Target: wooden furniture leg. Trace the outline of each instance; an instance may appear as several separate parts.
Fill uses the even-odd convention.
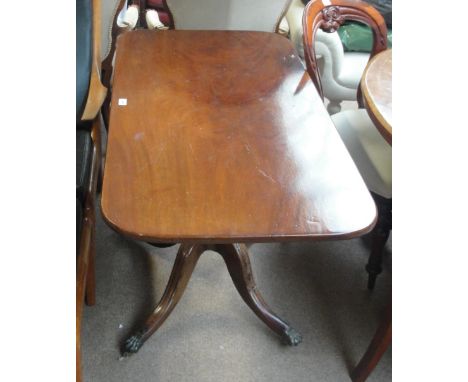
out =
[[[353,382],[364,382],[376,366],[391,342],[392,332],[392,307],[390,302],[385,311],[384,317],[377,330],[365,354],[350,375]]]
[[[366,269],[369,275],[368,280],[368,289],[371,290],[374,288],[377,276],[382,272],[382,257],[384,248],[389,236],[392,224],[392,200],[384,198],[376,194],[372,193],[374,199],[378,210],[378,219],[376,225],[371,233],[372,237],[371,251]]]
[[[81,318],[79,318],[78,320],[77,318],[76,329],[76,380],[77,382],[81,382],[82,381],[81,362],[81,345],[80,336]]]
[[[84,293],[82,285],[78,285],[76,295],[76,381],[79,382],[82,380],[81,374],[81,321],[83,306],[83,302],[82,300]]]
[[[281,319],[270,309],[257,289],[254,279],[247,249],[244,244],[228,244],[208,245],[200,244],[196,245],[188,244],[182,244],[177,255],[168,284],[162,298],[151,315],[146,321],[143,328],[127,339],[124,344],[121,352],[123,356],[128,356],[138,351],[149,337],[160,327],[170,314],[182,296],[188,282],[200,256],[205,250],[211,249],[222,255],[235,286],[243,299],[258,317],[271,329],[280,336],[290,345],[298,345],[302,340],[302,336],[286,322]]]
[[[101,130],[100,115],[99,113],[93,122],[92,127],[91,134],[93,142],[93,156],[90,173],[90,182],[85,203],[85,209],[84,213],[85,217],[90,223],[90,240],[88,248],[86,277],[85,292],[85,301],[87,305],[91,306],[95,305],[96,296],[95,289],[95,245],[96,225],[95,202],[96,192],[99,181],[99,172],[101,168],[102,159],[101,156]]]
[[[88,306],[94,306],[96,302],[95,273],[95,255],[96,257],[95,250],[95,224],[93,224],[92,228],[91,236],[91,240],[89,252],[88,264],[88,268],[86,276],[85,297],[85,301]]]
[[[102,189],[104,170],[103,166],[104,166],[102,158],[101,158],[98,172],[98,176],[96,190],[97,194],[100,194],[102,190]]]
[[[82,230],[80,245],[80,251],[78,256],[77,265],[76,310],[76,364],[77,382],[81,382],[81,324],[83,308],[83,301],[85,298],[87,287],[88,272],[90,271],[89,258],[93,239],[92,230],[93,229],[91,220],[87,217],[85,217]]]
[[[260,319],[271,329],[290,345],[294,346],[299,344],[302,340],[302,335],[280,318],[270,309],[259,292],[254,279],[248,252],[245,244],[224,244],[215,246],[214,250],[221,254],[226,264],[234,284],[239,293],[245,302]]]
[[[137,352],[148,338],[160,327],[178,303],[184,292],[194,268],[200,256],[205,251],[206,247],[202,245],[198,245],[182,244],[179,250],[167,285],[164,293],[160,301],[151,315],[146,321],[143,328],[126,340],[122,350],[122,355],[127,356]]]

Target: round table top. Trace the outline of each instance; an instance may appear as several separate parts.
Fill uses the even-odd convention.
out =
[[[365,105],[369,115],[383,136],[391,146],[392,142],[392,50],[388,49],[378,54],[371,59],[364,72],[361,83],[362,94],[364,99]]]

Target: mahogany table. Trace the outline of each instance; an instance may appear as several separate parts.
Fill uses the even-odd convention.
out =
[[[299,85],[304,70],[290,41],[274,33],[235,31],[141,31],[124,34],[118,38],[107,153],[101,203],[103,215],[108,224],[123,235],[148,242],[181,243],[167,287],[159,303],[142,328],[125,342],[123,354],[134,353],[161,326],[181,297],[200,255],[208,249],[216,250],[224,259],[235,286],[246,303],[262,321],[291,345],[301,342],[301,335],[271,310],[261,296],[254,280],[245,242],[270,242],[352,238],[369,232],[375,223],[376,213],[374,202],[334,127],[311,81]]]
[[[366,67],[361,82],[361,88],[365,107],[370,117],[382,135],[391,146],[392,142],[392,50],[388,49],[378,54],[372,58]]]

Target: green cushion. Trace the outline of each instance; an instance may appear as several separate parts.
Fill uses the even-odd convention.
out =
[[[371,52],[372,48],[373,37],[371,28],[366,25],[356,22],[349,21],[345,23],[342,27],[338,29],[338,33],[342,42],[345,51],[366,52]],[[388,29],[387,38],[388,48],[392,48],[392,33],[391,29]]]

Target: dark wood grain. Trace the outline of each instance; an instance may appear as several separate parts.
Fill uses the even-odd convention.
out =
[[[283,338],[286,343],[293,346],[298,345],[302,340],[302,336],[293,328],[274,313],[265,301],[259,291],[255,282],[247,248],[244,244],[217,244],[213,249],[222,255],[235,286],[244,301],[263,322],[278,335]]]
[[[219,243],[284,241],[301,239],[350,238],[364,234],[372,228],[376,215],[374,202],[336,131],[315,88],[310,82],[298,90],[304,70],[289,40],[272,33],[257,32],[195,31],[161,31],[157,33],[142,30],[120,35],[118,42],[107,156],[101,201],[103,216],[110,225],[123,234],[146,241]],[[120,98],[128,99],[126,107],[117,105]]]
[[[84,214],[76,266],[77,270],[76,283],[76,381],[80,382],[82,377],[81,374],[81,323],[84,299],[88,305],[94,305],[96,301],[95,282],[95,233],[96,229],[95,202],[98,179],[98,175],[101,164],[102,151],[101,150],[101,131],[100,114],[97,115],[92,124],[91,136],[93,141],[93,148],[89,186],[85,193],[84,202]]]
[[[385,50],[372,58],[369,62],[364,72],[360,86],[362,93],[364,104],[369,116],[378,130],[389,144],[392,144],[392,50]],[[390,233],[392,222],[392,199],[387,199],[375,194],[373,195],[378,211],[378,219],[372,233],[372,242],[371,251],[366,269],[369,275],[368,284],[368,289],[374,289],[377,276],[382,272],[382,259],[384,246],[388,239]]]
[[[223,257],[235,286],[239,293],[246,303],[260,319],[289,345],[294,346],[301,342],[302,336],[292,327],[273,312],[264,300],[257,287],[254,279],[248,252],[245,244],[220,244],[216,245],[196,244],[181,244],[165,291],[160,301],[142,327],[125,341],[121,352],[123,356],[128,356],[139,351],[148,338],[163,324],[182,297],[191,275],[202,253],[207,250],[213,250],[217,252]]]
[[[85,106],[81,118],[82,121],[88,120],[91,121],[97,116],[106,97],[107,93],[107,89],[101,81],[101,63],[100,59],[101,49],[101,37],[100,33],[101,27],[101,0],[92,0],[92,27],[93,31],[100,31],[93,34],[92,62],[91,70],[89,88]]]
[[[387,55],[387,30],[384,19],[377,10],[367,3],[357,0],[331,0],[326,2],[322,1],[310,1],[305,8],[303,16],[303,31],[304,55],[308,72],[323,101],[323,91],[314,48],[315,34],[319,28],[326,32],[336,32],[346,20],[353,20],[366,24],[371,28],[373,35],[373,42],[370,61],[367,67],[367,71],[371,70],[369,81],[364,76],[362,85],[358,87],[357,96],[358,103],[361,108],[365,106],[371,118],[374,122],[378,121],[374,114],[380,116],[375,105],[374,97],[382,102],[379,91],[374,89],[378,82],[379,75],[373,72],[377,69],[373,62],[382,54]],[[381,271],[382,250],[389,235],[391,224],[391,199],[388,200],[376,195],[375,199],[379,212],[379,219],[372,235],[372,249],[366,269],[369,274],[368,288],[373,290],[377,276]],[[390,117],[391,115],[391,67],[390,69],[390,82],[385,82],[384,87],[390,90]],[[376,125],[381,131],[385,131],[376,122]],[[370,92],[368,85],[373,86]]]
[[[353,382],[364,382],[375,368],[381,358],[390,345],[392,337],[392,304],[390,300],[385,310],[383,317],[375,334],[366,352],[356,367],[351,373],[351,378]]]
[[[98,181],[98,175],[101,164],[101,143],[100,139],[101,129],[100,119],[101,115],[100,110],[107,94],[107,90],[101,82],[101,63],[100,59],[101,45],[101,0],[92,0],[92,62],[90,82],[86,103],[80,120],[93,120],[91,134],[93,142],[93,148],[89,187],[85,192],[84,201],[84,214],[77,257],[76,271],[76,381],[81,382],[82,378],[81,363],[81,323],[84,299],[89,306],[95,304],[95,206],[95,200]]]
[[[319,28],[326,32],[335,32],[347,20],[352,20],[361,22],[367,25],[371,28],[373,35],[373,43],[370,58],[387,49],[387,30],[385,21],[379,12],[373,7],[367,3],[359,0],[330,0],[325,3],[324,1],[311,1],[306,5],[303,16],[303,28],[304,56],[308,72],[313,82],[322,98],[324,97],[313,43],[317,29]],[[361,89],[359,87],[357,100],[361,103]]]
[[[167,285],[164,293],[160,301],[141,329],[127,339],[125,342],[121,352],[123,356],[127,356],[137,352],[146,341],[164,322],[178,303],[184,292],[199,258],[206,248],[202,245],[186,244],[182,244],[179,250]]]
[[[369,62],[365,70],[360,84],[365,106],[370,117],[382,135],[391,146],[392,142],[392,50],[386,50],[373,57]]]
[[[109,37],[110,39],[109,49],[102,63],[102,81],[104,85],[108,90],[102,109],[102,112],[106,126],[108,126],[109,120],[111,95],[112,89],[113,62],[115,54],[117,37],[121,34],[132,31],[130,30],[132,29],[119,26],[117,22],[119,14],[128,1],[125,0],[119,0],[115,8]],[[143,22],[143,27],[147,28],[145,14],[146,10],[152,8],[147,6],[147,2],[138,0],[131,3],[139,6],[140,12],[137,29],[141,27]],[[167,4],[166,0],[161,0],[161,7],[157,9],[158,13],[162,11],[166,14],[168,19],[166,23],[169,29],[174,29],[174,23],[172,14]]]
[[[367,288],[370,290],[374,289],[377,277],[382,271],[382,262],[385,245],[389,237],[392,226],[392,199],[388,199],[374,193],[372,193],[378,212],[378,218],[375,226],[371,234],[372,239],[371,244],[371,250],[367,264],[365,268],[369,275]]]

